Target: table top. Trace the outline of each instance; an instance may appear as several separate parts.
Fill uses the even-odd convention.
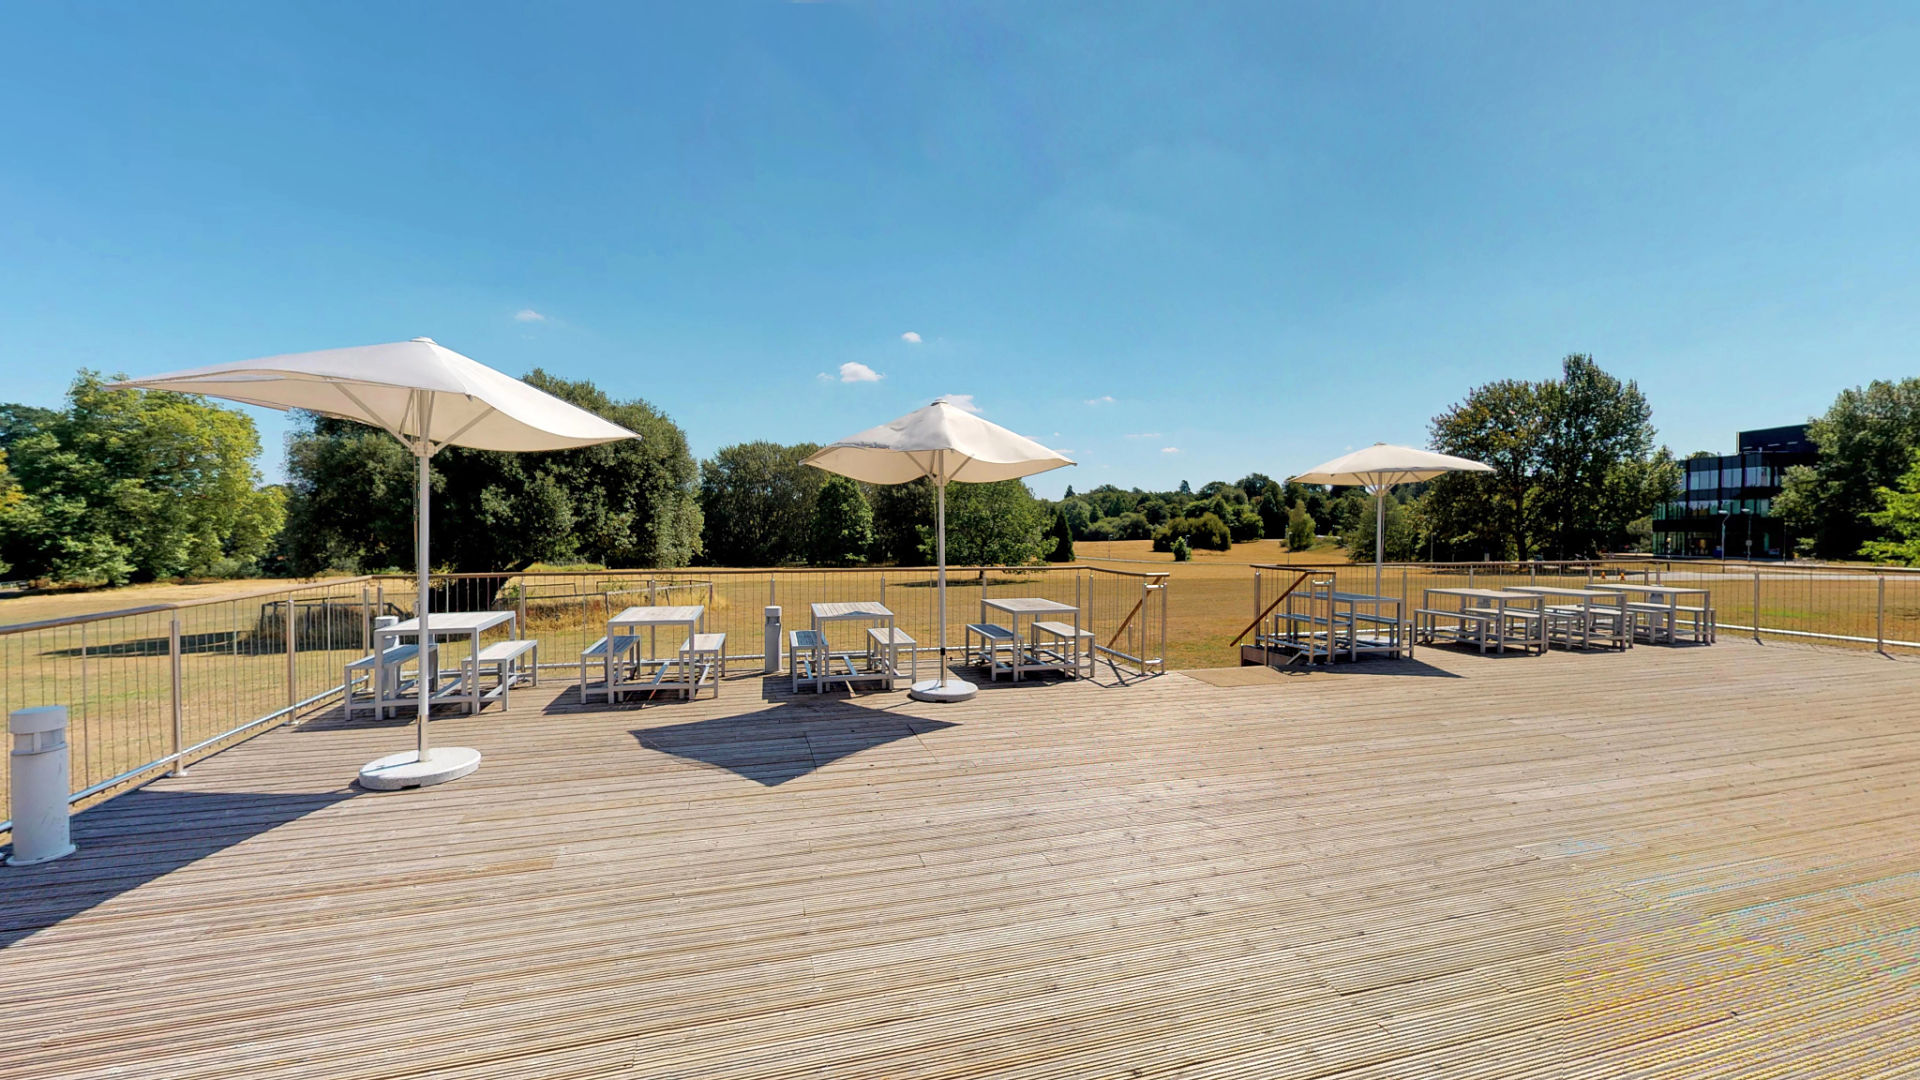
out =
[[[1539,599],[1539,594],[1497,589],[1438,587],[1424,590],[1429,594],[1436,594],[1488,600],[1513,600],[1518,599],[1535,600]]]
[[[1039,598],[991,598],[982,600],[982,605],[1014,615],[1023,615],[1070,613],[1077,612],[1078,608],[1055,601]]]
[[[895,614],[882,604],[872,601],[857,601],[853,602],[818,602],[811,604],[812,617],[817,621],[843,619],[892,618]]]
[[[1594,588],[1604,590],[1648,594],[1695,594],[1708,595],[1708,589],[1690,586],[1649,585],[1637,584],[1604,584],[1596,583]]]
[[[699,621],[704,613],[704,605],[641,605],[627,608],[609,619],[609,625],[634,626],[691,624]]]
[[[1571,597],[1593,600],[1597,599],[1614,600],[1622,599],[1623,594],[1597,589],[1586,589],[1540,586],[1515,586],[1514,591],[1531,594]]]
[[[514,619],[515,611],[480,611],[476,612],[450,612],[430,613],[428,617],[428,632],[433,634],[450,633],[462,633],[469,634],[485,630]],[[384,628],[378,628],[376,633],[386,635],[418,634],[420,630],[419,620],[415,617]]]
[[[1336,591],[1331,594],[1332,598],[1346,603],[1386,603],[1396,605],[1402,603],[1398,597],[1341,592]]]

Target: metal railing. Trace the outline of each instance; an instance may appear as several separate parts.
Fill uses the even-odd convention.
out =
[[[168,603],[0,627],[0,713],[38,705],[68,705],[72,804],[102,798],[167,771],[177,774],[194,761],[275,725],[330,706],[341,694],[345,665],[369,652],[376,615],[414,616],[417,596],[410,576],[367,576],[287,586],[230,597]],[[726,632],[730,659],[760,660],[765,605],[780,604],[788,628],[806,627],[813,602],[878,599],[896,611],[900,628],[916,638],[923,657],[937,652],[935,571],[927,568],[592,571],[434,576],[428,602],[433,611],[516,610],[523,635],[541,640],[544,667],[577,671],[577,652],[604,633],[608,616],[636,604],[701,603],[709,610],[709,629]],[[1074,566],[955,568],[949,571],[949,638],[956,660],[965,624],[978,620],[981,597],[1038,596],[1078,606],[1106,665],[1139,673],[1165,671],[1167,575]],[[457,672],[470,646],[450,640],[439,648],[441,669]],[[0,768],[0,809],[11,805],[6,770]]]
[[[1590,560],[1548,560],[1524,562],[1389,563],[1382,577],[1382,592],[1401,598],[1409,610],[1419,605],[1425,588],[1455,586],[1499,588],[1521,585],[1579,585],[1597,581],[1622,581],[1684,585],[1708,591],[1719,629],[1761,639],[1797,640],[1844,647],[1871,648],[1890,655],[1920,652],[1920,569],[1809,564],[1621,557]],[[1254,566],[1256,610],[1302,571],[1319,570],[1337,574],[1356,591],[1372,591],[1372,566],[1358,563],[1302,563]]]
[[[895,612],[898,628],[913,637],[922,656],[938,653],[937,571],[931,567],[747,569],[712,568],[435,575],[429,600],[435,610],[516,610],[524,634],[542,641],[542,668],[577,669],[577,653],[606,633],[608,620],[626,607],[645,604],[701,604],[707,608],[707,630],[725,634],[728,661],[764,661],[764,608],[779,605],[786,629],[807,628],[813,602],[879,601]],[[947,639],[956,660],[966,624],[982,620],[981,600],[997,597],[1039,597],[1069,604],[1080,610],[1083,627],[1097,634],[1096,650],[1108,663],[1142,673],[1163,673],[1166,650],[1166,573],[1123,571],[1075,564],[949,568]],[[379,598],[411,608],[411,578],[376,578]]]
[[[194,760],[339,695],[343,664],[367,651],[371,618],[370,578],[346,578],[243,594],[0,626],[0,713],[38,705],[68,706],[72,803],[103,796],[167,770],[178,773]],[[10,803],[9,778],[0,773],[0,806]]]

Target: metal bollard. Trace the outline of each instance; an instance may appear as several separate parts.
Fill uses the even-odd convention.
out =
[[[14,739],[10,759],[13,820],[13,853],[6,861],[11,865],[28,865],[59,859],[76,851],[70,840],[69,799],[69,759],[67,739],[68,710],[64,705],[20,709],[10,714],[9,729]]]
[[[770,674],[778,673],[781,665],[781,646],[782,608],[777,605],[765,606],[764,657],[764,672]]]

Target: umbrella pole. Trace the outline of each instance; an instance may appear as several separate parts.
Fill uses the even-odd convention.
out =
[[[429,530],[430,482],[430,461],[423,436],[416,450],[417,466],[417,521],[416,550],[417,598],[416,614],[420,624],[417,693],[417,761],[427,761],[429,748],[428,738],[429,692],[432,682],[437,680],[437,654],[431,654],[428,622],[430,581]]]
[[[952,677],[948,670],[947,585],[945,539],[945,488],[944,450],[935,453],[936,466],[932,476],[936,489],[936,548],[940,658],[936,677],[932,682],[915,683],[909,695],[919,700],[950,702],[968,699],[975,693],[975,687],[966,681]]]
[[[936,537],[938,576],[938,608],[940,657],[939,678],[943,684],[947,678],[947,585],[945,539],[945,478],[936,480]]]
[[[1376,597],[1381,595],[1384,557],[1384,496],[1386,488],[1382,486],[1376,490],[1376,580],[1374,593]]]

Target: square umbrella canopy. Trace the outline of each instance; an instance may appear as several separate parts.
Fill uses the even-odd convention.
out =
[[[1376,582],[1374,595],[1380,595],[1384,560],[1384,494],[1396,484],[1422,481],[1453,472],[1495,472],[1493,468],[1480,462],[1435,452],[1378,442],[1362,450],[1339,457],[1291,478],[1290,482],[1339,486],[1363,486],[1376,497]]]
[[[946,667],[947,643],[945,525],[945,489],[949,482],[981,483],[1015,479],[1076,463],[1060,454],[942,399],[890,422],[828,445],[807,458],[803,463],[869,483],[893,485],[931,477],[936,489],[936,556],[938,567],[940,662],[939,678],[914,684],[910,696],[927,701],[960,701],[972,696],[976,688],[964,680],[950,677]]]
[[[446,445],[517,452],[561,450],[637,437],[635,433],[422,337],[403,342],[273,356],[126,380],[111,387],[207,395],[280,410],[301,409],[384,428],[409,449],[417,459],[416,576],[422,671],[416,721],[416,749],[380,758],[360,770],[362,786],[387,789],[428,785],[458,778],[477,769],[481,755],[468,748],[429,748],[427,722],[430,705],[425,685],[429,575],[429,460]]]

